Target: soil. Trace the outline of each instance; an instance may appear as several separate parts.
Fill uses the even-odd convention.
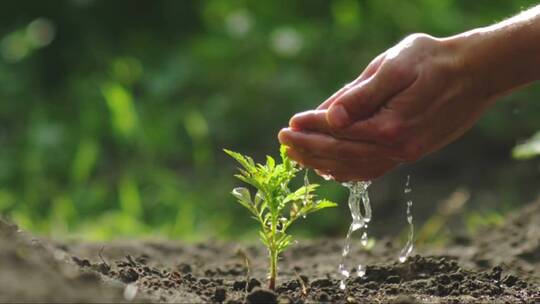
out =
[[[302,241],[284,254],[280,262],[280,273],[276,290],[271,292],[265,288],[267,256],[263,248],[258,245],[213,241],[196,244],[185,244],[173,241],[129,241],[100,244],[96,243],[58,242],[36,238],[1,220],[0,223],[0,302],[128,302],[173,303],[312,303],[316,302],[343,303],[540,303],[540,200],[511,215],[503,226],[488,229],[471,238],[459,237],[454,244],[441,248],[420,248],[404,263],[396,262],[400,244],[391,240],[379,240],[369,252],[353,245],[351,249],[351,275],[345,291],[339,289],[339,277],[336,270],[341,257],[342,240],[323,239]],[[361,262],[368,265],[365,277],[356,277],[352,266]]]

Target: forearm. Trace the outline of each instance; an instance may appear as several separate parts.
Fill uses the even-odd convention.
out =
[[[516,16],[491,26],[470,31],[441,40],[459,53],[458,59],[473,85],[482,87],[481,94],[487,97],[494,97],[502,95],[522,86],[540,79],[540,6],[535,7]]]

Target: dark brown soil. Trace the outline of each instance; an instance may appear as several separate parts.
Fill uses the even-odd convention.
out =
[[[350,266],[361,262],[368,265],[366,275],[361,278],[356,277],[353,269],[345,291],[338,289],[339,279],[336,269],[340,260],[341,240],[325,240],[303,241],[284,254],[280,262],[280,275],[275,293],[266,289],[266,254],[260,246],[213,241],[197,244],[185,244],[169,241],[137,241],[100,244],[76,243],[58,243],[35,239],[0,220],[0,302],[49,302],[53,301],[102,302],[136,301],[179,303],[221,302],[228,303],[311,303],[315,302],[370,303],[540,303],[540,200],[511,216],[504,226],[487,230],[474,237],[442,249],[420,248],[417,254],[404,263],[396,262],[399,246],[390,240],[379,240],[370,251],[352,247]]]

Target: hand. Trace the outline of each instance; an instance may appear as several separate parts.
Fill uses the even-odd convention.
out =
[[[288,155],[303,165],[317,169],[321,174],[330,175],[339,181],[374,179],[403,162],[415,161],[455,140],[472,127],[481,114],[493,103],[495,95],[484,91],[485,86],[469,73],[469,62],[465,62],[464,45],[451,39],[437,39],[421,33],[410,36],[375,59],[355,81],[340,90],[320,105],[318,109],[297,114],[290,120],[290,126],[279,133],[280,142],[290,147]]]

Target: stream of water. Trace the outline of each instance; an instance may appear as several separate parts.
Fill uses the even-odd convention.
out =
[[[413,202],[409,197],[412,190],[410,183],[410,175],[408,175],[404,191],[405,196],[407,200],[406,218],[408,223],[409,229],[408,239],[406,244],[400,252],[398,260],[402,263],[405,262],[412,252],[414,245],[414,231],[413,218],[411,210]]]
[[[368,246],[368,239],[367,228],[372,216],[368,188],[371,184],[371,181],[363,182],[349,182],[341,184],[349,189],[349,193],[348,204],[351,212],[352,220],[346,238],[342,254],[342,258],[338,268],[339,273],[342,277],[340,283],[340,289],[346,289],[346,279],[350,277],[350,273],[346,265],[347,257],[350,252],[351,242],[353,233],[358,230],[363,230],[361,235],[360,242],[363,247]],[[409,196],[412,191],[410,180],[410,175],[408,175],[405,186],[404,193],[407,200],[406,216],[409,228],[408,240],[405,246],[400,252],[398,260],[402,263],[405,262],[413,250],[414,244],[414,228],[411,208],[413,203]],[[366,268],[362,263],[356,266],[356,273],[358,277],[363,277],[366,272]],[[364,213],[362,214],[360,202],[362,202]]]
[[[361,181],[359,182],[351,182],[343,183],[343,185],[349,189],[349,195],[348,204],[351,212],[352,220],[346,238],[344,247],[342,253],[342,259],[340,264],[338,270],[342,277],[340,284],[340,289],[344,290],[346,286],[345,280],[351,276],[346,266],[346,261],[350,251],[352,234],[356,231],[362,229],[364,230],[361,237],[361,245],[365,247],[368,243],[367,228],[372,216],[368,190],[371,183],[370,181]],[[365,266],[360,263],[357,267],[357,276],[361,277],[365,275]],[[362,202],[364,209],[364,214],[361,213],[360,201]]]

